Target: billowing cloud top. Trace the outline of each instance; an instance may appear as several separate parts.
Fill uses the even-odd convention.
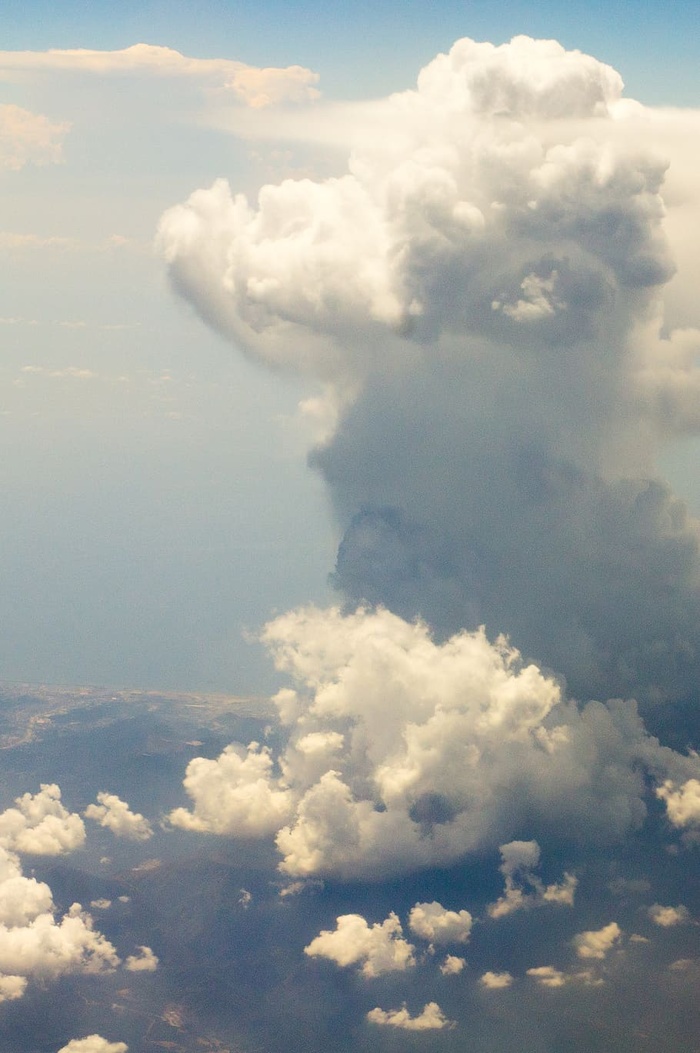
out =
[[[574,339],[584,325],[589,331],[602,302],[625,300],[625,290],[663,282],[672,272],[658,228],[661,210],[658,193],[665,166],[643,154],[616,150],[610,141],[598,142],[600,122],[611,124],[623,87],[615,71],[580,52],[566,52],[558,43],[520,37],[500,48],[463,39],[421,71],[417,90],[395,95],[384,105],[388,139],[351,157],[348,175],[322,182],[290,181],[261,189],[256,210],[221,181],[162,218],[160,241],[174,277],[207,318],[258,354],[336,377],[374,367],[372,348],[362,351],[348,326],[363,325],[369,338],[384,329],[426,343],[449,329],[519,341],[546,336]],[[322,345],[297,332],[297,326],[325,336]],[[606,224],[616,224],[615,239],[600,237]]]
[[[418,92],[435,107],[462,115],[466,112],[519,119],[528,117],[567,118],[607,116],[622,95],[623,81],[614,69],[579,51],[567,51],[554,40],[534,40],[525,36],[517,36],[507,45],[496,46],[488,42],[478,43],[467,38],[457,42],[447,55],[441,54],[422,71],[418,79]]]

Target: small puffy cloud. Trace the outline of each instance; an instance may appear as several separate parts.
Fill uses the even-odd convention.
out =
[[[516,840],[500,846],[499,850],[502,860],[500,871],[507,876],[511,876],[519,871],[527,872],[538,867],[540,860],[540,849],[537,841],[520,841]]]
[[[690,919],[690,915],[687,907],[681,905],[674,907],[655,904],[648,908],[649,917],[657,925],[664,928],[668,928],[687,923]]]
[[[90,907],[94,909],[102,910],[106,910],[110,908],[112,904],[111,900],[104,898],[101,898],[90,901]]]
[[[273,104],[306,102],[318,97],[317,83],[318,75],[310,70],[296,65],[284,68],[259,68],[228,59],[202,59],[186,56],[169,47],[139,43],[123,49],[108,51],[84,49],[51,49],[47,51],[0,51],[0,77],[17,72],[52,74],[90,74],[100,76],[148,76],[164,78],[185,78],[198,83],[203,87],[220,91],[253,108],[259,109]]]
[[[520,909],[525,909],[548,904],[572,906],[578,881],[575,876],[565,873],[562,883],[544,886],[538,875],[533,871],[538,867],[540,859],[540,849],[537,841],[514,841],[500,846],[502,861],[500,869],[505,879],[505,890],[503,896],[488,908],[489,915],[494,919],[502,917]]]
[[[437,901],[429,903],[416,903],[409,913],[409,927],[415,935],[434,944],[464,943],[468,941],[471,932],[473,921],[471,914],[466,910],[455,911],[447,910]]]
[[[566,983],[567,979],[566,974],[550,965],[531,968],[527,970],[527,975],[533,978],[541,985],[546,987],[555,988],[561,987]]]
[[[673,827],[682,828],[700,824],[700,778],[690,778],[679,786],[671,780],[667,780],[655,790],[657,797],[665,802],[668,818]]]
[[[553,883],[545,887],[542,893],[542,899],[543,903],[549,903],[557,905],[573,906],[574,901],[575,891],[578,885],[578,880],[573,874],[565,873],[562,882],[558,883]]]
[[[79,849],[85,842],[85,827],[78,813],[69,813],[61,802],[61,790],[56,784],[41,784],[40,792],[34,795],[27,793],[16,799],[14,807],[0,813],[0,844],[12,851],[42,855],[57,855]]]
[[[28,164],[43,165],[60,163],[63,159],[63,140],[70,128],[70,124],[66,122],[53,122],[43,115],[37,114],[13,104],[1,104],[0,109],[0,170],[18,171]]]
[[[11,975],[0,975],[0,1003],[15,1000],[22,997],[27,987],[27,978],[23,976]]]
[[[302,894],[307,891],[315,891],[322,890],[324,886],[324,882],[317,880],[296,880],[288,883],[280,887],[279,896],[283,899]]]
[[[23,874],[17,856],[0,847],[0,925],[9,928],[21,928],[30,924],[36,917],[50,913],[53,909],[52,893],[48,885],[33,878],[28,878]]]
[[[514,980],[513,976],[508,971],[500,972],[487,971],[480,977],[480,983],[485,989],[494,990],[504,989],[511,986]]]
[[[585,959],[591,959],[600,960],[604,959],[611,949],[620,941],[622,934],[621,930],[617,923],[612,922],[598,930],[589,930],[576,935],[573,940],[573,944],[579,957]]]
[[[458,975],[464,970],[466,963],[465,959],[457,956],[448,954],[440,965],[439,967],[442,974],[447,976],[452,975]]]
[[[139,954],[128,956],[124,963],[124,968],[132,972],[151,972],[156,970],[159,963],[159,959],[154,953],[150,947],[143,945],[138,947]]]
[[[338,917],[335,931],[324,930],[303,950],[311,957],[324,957],[343,967],[361,964],[361,973],[368,978],[396,971],[404,971],[415,964],[414,947],[403,938],[403,931],[398,917],[392,912],[384,922],[371,925],[360,915],[352,914]]]
[[[405,1005],[401,1009],[385,1011],[378,1007],[368,1012],[367,1019],[372,1023],[382,1026],[388,1026],[411,1031],[438,1030],[452,1027],[455,1025],[447,1019],[438,1004],[434,1002],[426,1003],[420,1015],[412,1017]]]
[[[146,841],[154,834],[150,824],[140,813],[135,813],[130,810],[128,803],[124,802],[116,795],[105,792],[98,792],[97,797],[98,804],[90,804],[85,811],[85,817],[95,820],[102,826],[112,831],[116,836],[136,841]]]
[[[128,1045],[122,1042],[112,1042],[96,1034],[94,1034],[81,1039],[74,1039],[57,1051],[57,1053],[128,1053]]]
[[[291,811],[292,795],[272,774],[273,764],[270,750],[252,741],[245,750],[236,744],[229,745],[217,759],[195,758],[188,764],[183,785],[195,804],[191,812],[184,808],[178,808],[170,813],[169,819],[173,826],[188,830],[239,836],[262,836],[276,832],[283,824]]]

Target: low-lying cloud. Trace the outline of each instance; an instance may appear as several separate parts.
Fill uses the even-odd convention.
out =
[[[401,1009],[385,1011],[378,1007],[368,1012],[367,1017],[369,1022],[382,1026],[387,1026],[412,1031],[440,1030],[454,1026],[446,1017],[439,1005],[435,1001],[426,1004],[421,1012],[413,1017],[405,1005]]]
[[[237,836],[276,836],[282,871],[294,877],[379,877],[454,862],[467,854],[501,846],[507,891],[492,910],[496,916],[526,905],[572,903],[577,879],[566,874],[561,882],[544,886],[535,872],[540,854],[536,841],[509,841],[531,831],[589,844],[611,843],[643,825],[650,800],[649,779],[664,787],[670,778],[681,783],[698,770],[698,757],[674,752],[648,734],[633,702],[589,703],[580,707],[566,699],[555,679],[521,657],[502,637],[491,643],[484,632],[461,633],[438,644],[423,623],[409,623],[385,610],[359,610],[354,613],[308,608],[279,616],[262,633],[279,669],[290,675],[296,687],[283,689],[275,699],[289,739],[277,757],[257,743],[230,746],[216,759],[196,758],[189,763],[184,785],[194,805],[171,812],[170,823],[187,829]]]
[[[127,802],[123,801],[116,795],[100,791],[97,795],[97,803],[90,804],[84,813],[86,818],[92,819],[113,832],[115,836],[137,841],[144,841],[152,837],[153,831],[150,823],[142,814],[132,812]]]
[[[72,973],[99,973],[112,971],[121,963],[114,946],[94,926],[91,916],[76,902],[60,919],[56,917],[56,909],[49,886],[23,874],[18,856],[0,847],[0,1000],[11,1000],[22,996],[30,979],[48,980]]]
[[[10,851],[52,856],[70,852],[83,846],[86,836],[83,821],[77,813],[70,813],[62,803],[60,788],[55,784],[42,784],[37,794],[26,793],[16,799],[15,806],[0,813],[0,844]]]
[[[81,1039],[74,1039],[70,1041],[57,1052],[60,1053],[127,1053],[128,1047],[124,1042],[112,1042],[96,1034],[94,1034]]]
[[[308,956],[327,958],[342,967],[358,965],[363,976],[371,978],[392,972],[402,972],[415,965],[414,947],[403,936],[403,930],[398,917],[393,913],[383,922],[369,925],[361,915],[351,914],[338,917],[335,931],[323,930],[304,950]]]

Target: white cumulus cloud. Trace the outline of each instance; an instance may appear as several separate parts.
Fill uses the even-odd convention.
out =
[[[85,843],[85,827],[78,813],[69,813],[62,803],[60,788],[55,784],[42,784],[38,794],[26,793],[15,800],[15,807],[0,813],[0,844],[12,851],[43,855],[59,855],[79,848]]]
[[[448,954],[440,965],[440,971],[444,976],[458,975],[464,970],[466,963],[464,958],[457,956]]]
[[[156,970],[159,963],[159,959],[149,946],[142,945],[138,947],[138,954],[128,956],[124,963],[124,968],[132,972],[152,972]]]
[[[561,987],[567,982],[567,978],[566,974],[552,966],[548,965],[544,966],[535,967],[527,969],[527,974],[537,981],[540,985],[551,988],[556,988]]]
[[[429,903],[416,903],[409,913],[409,927],[415,935],[433,944],[466,943],[470,937],[473,921],[471,914],[466,910],[454,911],[445,909],[440,903],[434,901]]]
[[[437,1003],[431,1002],[426,1004],[419,1015],[412,1017],[405,1005],[400,1009],[385,1011],[378,1007],[368,1012],[367,1019],[372,1023],[382,1026],[388,1026],[411,1031],[440,1030],[454,1026],[447,1018]]]
[[[539,865],[540,857],[540,848],[536,841],[514,841],[500,846],[502,861],[500,869],[505,879],[505,890],[503,896],[488,907],[488,913],[493,918],[502,917],[520,909],[526,909],[547,904],[553,904],[573,906],[575,892],[578,882],[575,876],[565,872],[563,881],[545,886],[538,875],[534,872]]]
[[[153,833],[150,823],[139,813],[132,812],[127,802],[120,799],[117,795],[99,791],[97,795],[97,804],[90,804],[85,811],[85,816],[96,821],[102,826],[112,831],[116,836],[136,841],[144,841],[149,839]]]
[[[653,904],[648,910],[649,917],[658,926],[666,928],[675,926],[686,923],[690,920],[690,915],[687,907],[683,905],[674,906],[664,906],[660,904]]]
[[[489,990],[501,990],[512,986],[514,979],[512,975],[507,971],[501,972],[487,971],[480,977],[480,982],[483,987]]]
[[[290,813],[292,800],[290,792],[272,775],[273,763],[270,750],[253,742],[245,749],[234,744],[227,747],[217,760],[195,758],[188,764],[184,785],[194,804],[192,812],[180,807],[170,813],[169,819],[174,826],[196,831],[243,836],[259,836],[276,832]]]
[[[94,1034],[81,1039],[74,1039],[57,1051],[57,1053],[128,1053],[128,1046],[122,1042],[112,1042],[96,1034]]]
[[[567,874],[561,882],[545,886],[533,869],[540,857],[537,842],[507,842],[526,822],[567,833],[584,828],[589,841],[616,839],[641,824],[646,814],[644,770],[653,775],[697,771],[699,759],[674,753],[647,734],[633,703],[590,703],[581,707],[564,700],[556,680],[522,659],[503,637],[490,642],[483,629],[436,642],[424,622],[408,622],[385,610],[358,609],[354,614],[308,608],[287,613],[269,623],[262,634],[280,668],[297,683],[280,694],[280,713],[289,737],[278,758],[279,776],[270,750],[232,744],[215,760],[196,758],[189,763],[184,785],[194,803],[192,810],[176,809],[169,817],[174,826],[236,836],[276,835],[282,870],[291,877],[375,877],[451,862],[481,848],[502,845],[507,895],[493,908],[494,916],[525,906],[573,903],[577,878]]]
[[[700,825],[700,778],[690,778],[679,786],[672,780],[666,780],[656,791],[657,797],[665,802],[668,818],[673,826],[679,828]]]
[[[23,976],[13,975],[0,975],[0,1002],[15,1000],[22,997],[25,992],[27,985],[27,978]]]
[[[576,935],[573,940],[573,944],[579,957],[585,959],[603,960],[607,955],[619,942],[622,936],[621,930],[617,922],[612,922],[598,930],[589,930]]]
[[[395,914],[391,913],[385,921],[370,926],[361,915],[351,914],[338,917],[335,930],[323,930],[304,950],[309,957],[324,957],[343,967],[361,964],[361,972],[365,977],[370,978],[396,971],[402,972],[415,964],[414,947],[404,939],[401,923]]]

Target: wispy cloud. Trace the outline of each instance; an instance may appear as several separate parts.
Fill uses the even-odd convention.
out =
[[[68,121],[56,122],[41,114],[34,113],[15,104],[0,104],[0,170],[11,171],[18,171],[29,164],[41,166],[60,163],[64,160],[63,149],[63,141],[71,126]]]
[[[256,109],[278,104],[308,101],[318,97],[318,75],[309,69],[295,65],[283,68],[270,67],[260,68],[233,60],[196,58],[187,56],[169,47],[139,43],[121,50],[53,49],[46,51],[0,51],[0,78],[19,73],[50,74],[86,74],[104,77],[119,76],[148,76],[164,78],[186,78],[205,88],[220,90],[246,105]]]

